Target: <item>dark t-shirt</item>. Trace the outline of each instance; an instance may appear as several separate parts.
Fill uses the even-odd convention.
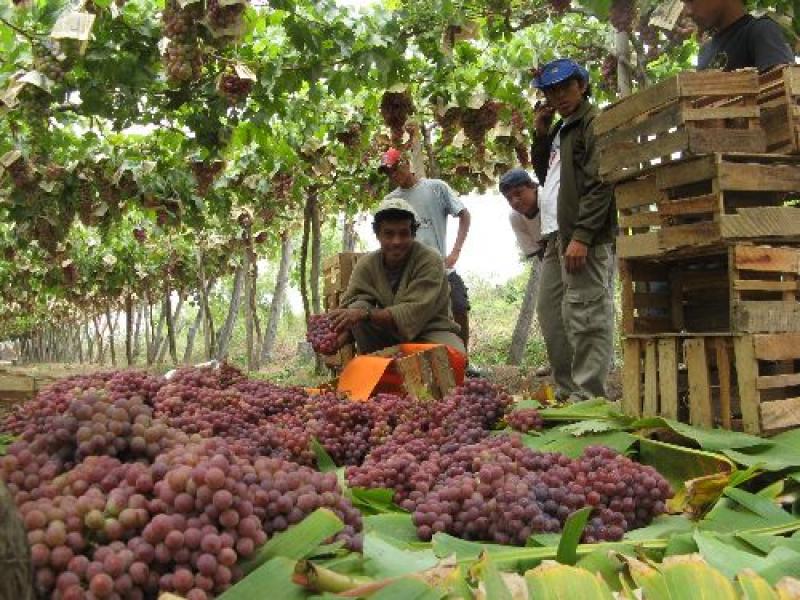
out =
[[[728,71],[750,67],[763,71],[780,64],[794,64],[795,60],[793,53],[785,39],[782,31],[777,23],[768,17],[755,18],[749,14],[742,17],[727,28],[715,34],[700,50],[698,58],[698,70],[717,69]]]

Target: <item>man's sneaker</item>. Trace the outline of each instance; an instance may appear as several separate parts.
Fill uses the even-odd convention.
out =
[[[539,377],[542,377],[551,375],[552,371],[551,367],[548,365],[549,366],[544,366],[536,369],[535,371],[535,375]]]

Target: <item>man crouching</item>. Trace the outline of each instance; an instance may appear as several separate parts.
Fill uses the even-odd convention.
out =
[[[381,248],[363,256],[355,266],[339,308],[329,312],[332,323],[339,334],[339,347],[354,339],[359,353],[364,354],[401,343],[425,343],[444,344],[464,354],[465,348],[458,334],[460,326],[453,320],[450,305],[450,291],[442,260],[438,253],[415,240],[418,218],[413,208],[404,199],[390,198],[383,201],[374,214],[373,228]]]

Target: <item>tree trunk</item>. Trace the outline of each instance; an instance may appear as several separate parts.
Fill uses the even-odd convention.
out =
[[[115,327],[114,323],[113,323],[110,305],[107,305],[106,310],[106,316],[108,324],[109,334],[109,346],[112,366],[115,367],[117,366],[116,359],[114,327]]]
[[[203,309],[202,304],[198,304],[198,310],[193,323],[189,329],[187,335],[186,345],[184,350],[183,361],[184,364],[189,364],[192,362],[192,358],[194,347],[194,343],[197,331],[200,327],[203,321]]]
[[[96,339],[97,351],[97,364],[103,364],[105,356],[103,340],[103,334],[100,328],[100,324],[97,315],[92,316],[93,321]]]
[[[80,320],[76,324],[76,331],[75,331],[77,346],[77,352],[78,356],[79,364],[84,364],[84,358],[82,338],[81,329],[82,331]]]
[[[532,322],[534,316],[539,284],[541,273],[541,260],[536,258],[531,262],[529,275],[525,293],[513,334],[507,362],[510,365],[520,365],[522,361],[529,336]]]
[[[163,308],[163,301],[162,303],[162,308],[155,331],[151,333],[152,341],[152,354],[148,358],[148,364],[152,365],[156,361],[161,348],[161,346],[164,341],[164,328],[166,321],[167,312]],[[151,319],[151,326],[152,324],[152,317]]]
[[[282,233],[281,255],[270,311],[268,325],[264,337],[263,345],[261,349],[261,359],[263,363],[270,360],[277,336],[278,325],[282,314],[285,301],[292,255],[292,241],[290,233],[286,231]]]
[[[236,269],[232,286],[231,297],[228,314],[219,335],[215,356],[216,360],[222,360],[227,357],[228,349],[233,332],[240,305],[244,275],[244,267],[240,265]]]
[[[244,307],[245,329],[245,350],[246,368],[248,372],[254,370],[254,319],[252,298],[254,290],[254,282],[252,278],[253,262],[250,248],[245,248],[244,255],[245,255],[244,262],[245,271],[244,278]]]
[[[173,313],[170,305],[170,311],[166,312],[168,320],[171,319],[174,333],[174,338],[177,339],[179,328],[175,325],[179,321],[184,299],[182,295],[179,295],[178,302]],[[164,362],[167,350],[169,346],[168,340],[168,336],[162,339],[157,351],[156,358],[156,362],[160,364]],[[176,360],[174,364],[178,364]]]
[[[617,80],[618,92],[621,97],[630,95],[632,88],[632,47],[630,41],[630,33],[625,31],[617,31],[615,35],[615,53],[617,60]]]
[[[436,158],[430,134],[432,128],[428,128],[423,125],[421,127],[424,145],[428,162],[429,177],[434,178],[439,178],[441,174],[438,162]]]
[[[202,252],[198,247],[196,255],[198,270],[200,281],[201,305],[204,318],[203,324],[205,353],[207,359],[210,360],[213,356],[214,349],[216,344],[213,317],[211,313],[208,297],[213,287],[213,280],[207,282],[205,274]]]
[[[134,308],[132,294],[128,293],[125,300],[126,328],[125,344],[126,350],[126,359],[128,367],[133,366],[133,350]]]
[[[171,304],[171,290],[167,289],[164,296],[164,311],[166,316],[167,332],[167,341],[170,355],[173,365],[177,364],[177,353],[175,327],[175,322],[177,314],[173,316]],[[182,298],[181,298],[176,309],[176,313],[180,310],[182,302]]]
[[[87,345],[87,363],[94,363],[94,341],[90,331],[89,323],[88,319],[84,322],[85,330],[85,334]]]
[[[140,302],[136,311],[136,320],[134,334],[133,359],[135,360],[139,358],[141,351],[141,327],[144,310],[144,305]]]
[[[148,292],[144,307],[145,359],[147,366],[151,366],[151,362],[153,339],[152,310],[152,305],[150,301],[150,297]]]
[[[307,272],[308,250],[311,226],[311,208],[313,203],[312,199],[316,194],[316,190],[312,187],[308,192],[304,213],[303,228],[300,253],[301,252],[299,268],[300,291],[303,305],[305,322],[308,323],[311,313],[308,292]]]
[[[314,314],[318,314],[322,312],[320,289],[321,259],[321,225],[319,201],[315,193],[311,209],[311,262],[310,279],[311,301]]]
[[[342,237],[342,252],[354,252],[357,239],[357,234],[355,230],[355,218],[349,215],[345,215],[344,219]]]
[[[423,178],[427,177],[425,162],[425,156],[423,147],[422,130],[421,122],[414,121],[411,125],[410,154],[411,171],[419,178]]]

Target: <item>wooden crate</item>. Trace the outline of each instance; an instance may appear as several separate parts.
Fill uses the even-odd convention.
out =
[[[360,257],[364,255],[362,253],[346,252],[348,253],[340,253],[327,259],[323,264],[323,292],[325,296],[331,293],[345,291],[354,267]]]
[[[768,152],[789,153],[796,154],[800,153],[800,66],[794,65],[771,70],[760,76],[760,90],[758,99],[761,115],[761,123],[765,133]]]
[[[720,253],[673,260],[621,259],[619,268],[622,304],[622,326],[624,334],[651,334],[677,332],[776,332],[800,331],[800,288],[797,283],[800,272],[800,247],[768,246],[735,243],[729,245]]]
[[[328,367],[337,371],[343,368],[352,360],[355,355],[355,345],[351,343],[345,345],[332,355],[327,355],[321,354],[322,360]]]
[[[338,308],[341,298],[343,294],[343,291],[332,291],[324,294],[323,299],[323,308],[325,312]]]
[[[775,243],[800,241],[800,209],[794,205],[800,195],[800,156],[718,153],[707,156],[691,158],[663,166],[639,178],[618,184],[615,189],[616,204],[619,211],[620,234],[617,240],[617,254],[624,258],[693,255],[722,247],[727,240],[746,240]]]
[[[33,398],[40,389],[57,381],[57,378],[43,375],[34,375],[26,373],[13,369],[2,369],[0,372],[0,403],[9,406]]]
[[[392,346],[376,352],[372,355],[394,358],[389,368],[389,372],[397,375],[402,381],[400,386],[402,390],[419,398],[433,398],[440,399],[456,386],[455,376],[450,364],[448,352],[444,346],[439,346],[411,354],[404,354],[399,346]]]
[[[772,434],[800,425],[800,333],[773,333],[765,334],[682,336],[678,335],[630,336],[624,340],[624,358],[622,410],[633,416],[661,416],[703,427],[720,427],[756,434]]]
[[[709,71],[683,73],[620,100],[603,110],[594,121],[594,129],[598,138],[599,174],[605,181],[614,182],[634,177],[658,164],[662,164],[691,155],[698,155],[734,149],[739,152],[762,153],[766,151],[766,138],[760,122],[760,111],[757,101],[759,89],[758,75],[754,69],[731,72]]]

